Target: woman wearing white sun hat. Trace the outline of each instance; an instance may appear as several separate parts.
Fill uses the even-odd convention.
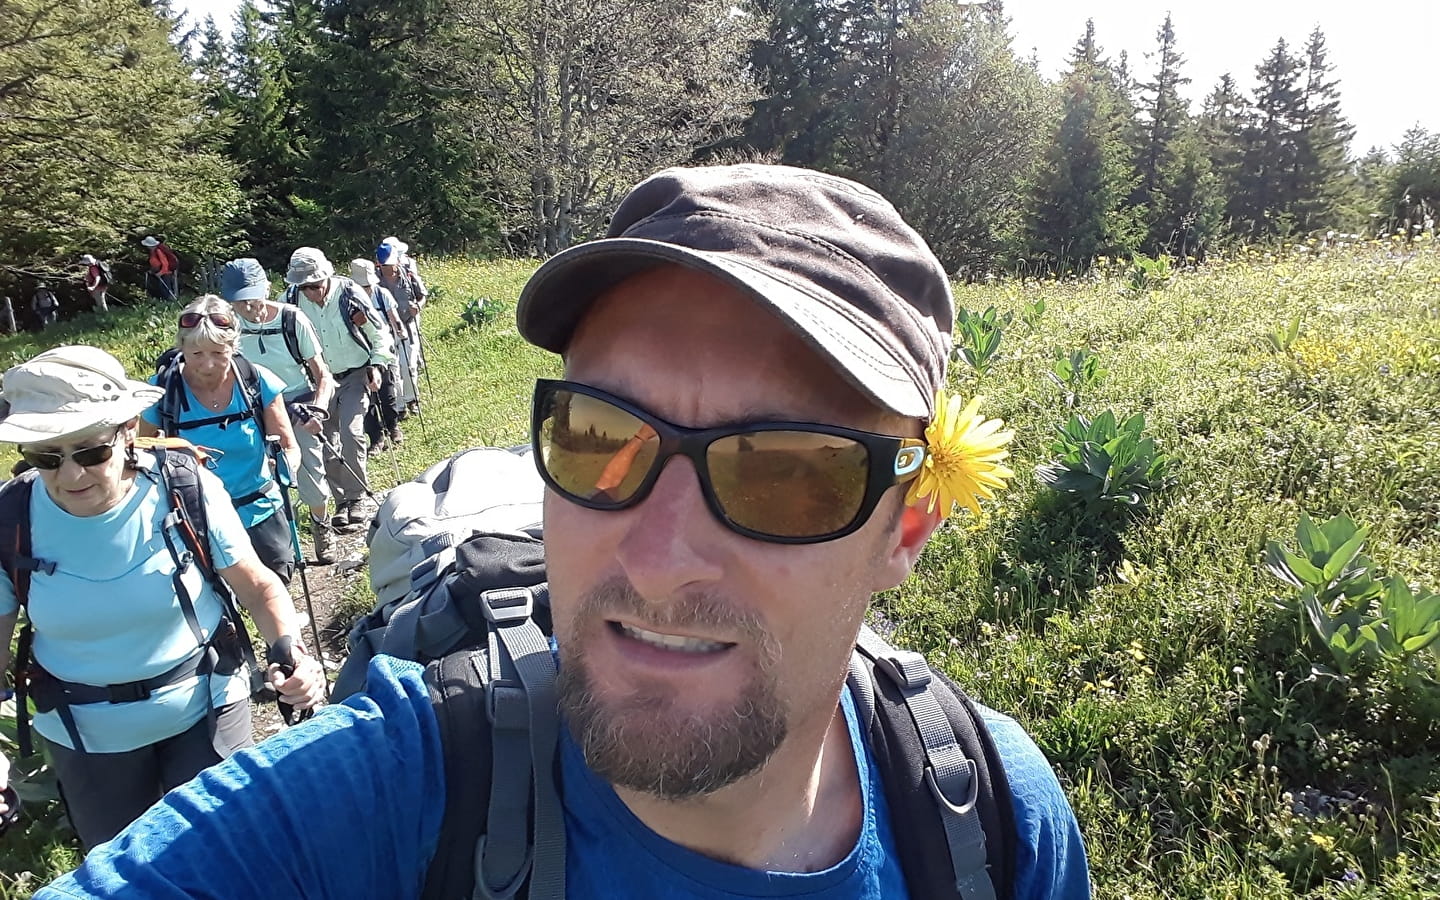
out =
[[[10,577],[0,577],[0,669],[8,668],[11,636],[23,605],[33,641],[27,677],[16,688],[27,689],[37,708],[34,727],[46,740],[72,821],[86,849],[111,838],[170,789],[252,741],[249,712],[250,684],[233,610],[224,594],[232,590],[271,647],[287,636],[296,647],[292,676],[271,665],[267,676],[283,700],[301,709],[316,705],[324,688],[319,666],[299,645],[297,616],[279,578],[260,564],[220,482],[185,452],[137,448],[137,417],[160,397],[159,389],[127,378],[117,359],[94,347],[66,346],[47,351],[5,373],[0,418],[0,443],[15,443],[33,470],[0,487],[0,543],[14,549]],[[8,784],[9,762],[0,755],[0,789]]]

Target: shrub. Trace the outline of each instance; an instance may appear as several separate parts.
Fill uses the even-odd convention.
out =
[[[1175,483],[1172,458],[1158,450],[1154,439],[1144,434],[1145,422],[1142,414],[1137,414],[1118,424],[1113,413],[1108,410],[1092,421],[1077,413],[1058,430],[1059,436],[1049,447],[1058,458],[1037,467],[1036,474],[1040,482],[1053,490],[1078,496],[1091,510],[1106,510],[1125,507],[1139,508],[1148,496]]]

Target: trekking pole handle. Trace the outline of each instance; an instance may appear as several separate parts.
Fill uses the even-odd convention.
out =
[[[278,666],[283,674],[288,678],[294,674],[296,662],[294,652],[294,638],[290,635],[283,635],[267,649],[267,660],[270,664]],[[284,723],[289,726],[309,718],[313,714],[313,710],[303,710],[297,715],[293,705],[277,699],[277,705]]]

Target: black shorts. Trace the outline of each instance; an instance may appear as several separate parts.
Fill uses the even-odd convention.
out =
[[[284,583],[288,585],[293,575],[295,560],[290,525],[282,508],[277,508],[270,516],[247,529],[253,547],[262,564],[278,574]]]

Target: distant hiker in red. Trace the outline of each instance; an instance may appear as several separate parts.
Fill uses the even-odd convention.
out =
[[[112,280],[112,275],[110,267],[107,262],[100,261],[90,254],[84,254],[80,261],[86,266],[85,281],[85,289],[93,299],[96,313],[104,313],[108,312],[107,292]]]
[[[164,241],[147,235],[140,243],[149,250],[149,271],[147,275],[147,291],[153,298],[169,300],[178,300],[178,277],[179,257]]]

